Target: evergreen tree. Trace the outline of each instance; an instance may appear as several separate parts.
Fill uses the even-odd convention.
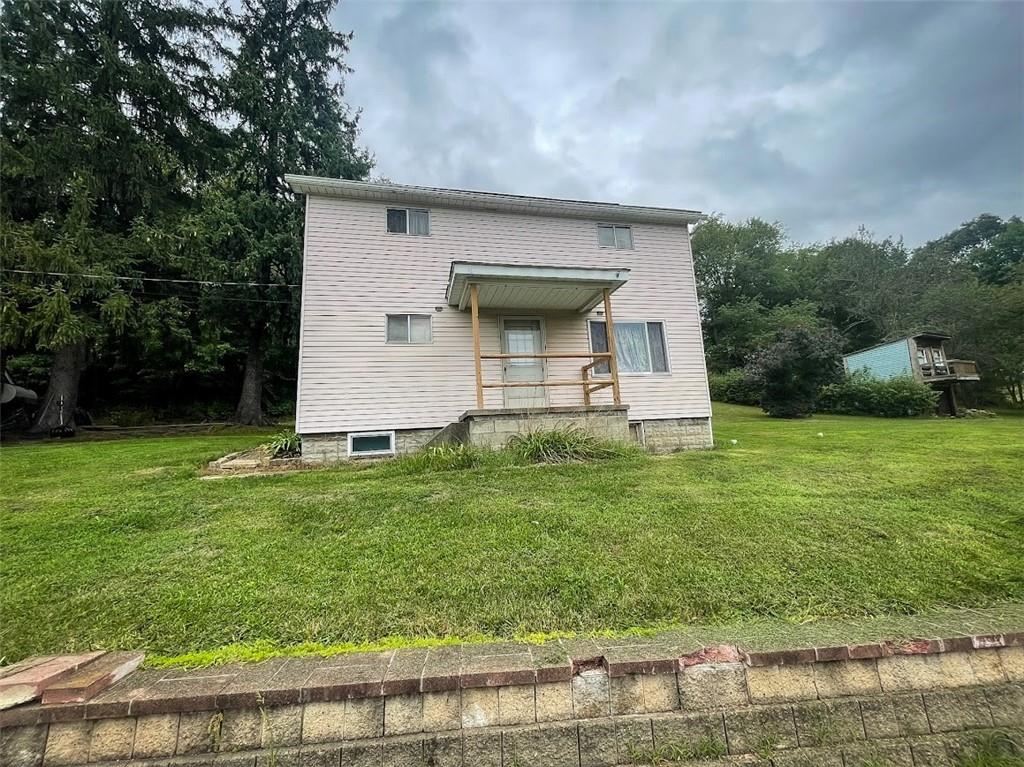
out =
[[[334,31],[328,19],[336,0],[243,0],[232,20],[238,43],[224,76],[224,100],[233,127],[229,170],[206,189],[201,210],[185,227],[201,234],[199,246],[190,252],[199,259],[200,271],[213,279],[257,284],[248,287],[226,286],[210,296],[209,309],[218,311],[223,327],[231,330],[236,346],[245,352],[244,373],[235,419],[244,424],[263,423],[264,363],[269,349],[287,345],[297,329],[297,292],[277,286],[299,283],[301,273],[303,212],[284,182],[285,172],[353,179],[364,179],[372,166],[371,155],[356,146],[358,114],[353,114],[344,102],[344,59],[352,35]],[[218,297],[246,301],[245,311],[238,311],[238,305],[218,301]]]
[[[154,226],[183,207],[204,172],[217,133],[208,118],[212,104],[211,46],[217,18],[203,6],[179,0],[7,0],[0,17],[0,98],[3,104],[0,133],[3,164],[0,179],[0,232],[4,277],[0,292],[3,344],[40,348],[53,352],[48,390],[32,430],[45,434],[61,423],[73,425],[79,381],[93,348],[110,332],[121,332],[132,322],[141,285],[120,278],[141,276],[159,269],[140,229]]]

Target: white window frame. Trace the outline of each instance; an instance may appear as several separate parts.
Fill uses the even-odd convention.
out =
[[[385,344],[392,345],[428,345],[433,343],[432,314],[421,312],[394,312],[385,314]],[[406,341],[396,341],[388,339],[388,328],[390,317],[406,317]],[[411,317],[427,317],[429,327],[427,340],[423,341],[413,341],[411,330]]]
[[[632,225],[617,224],[598,222],[596,231],[599,247],[607,249],[634,249],[635,243],[633,235],[634,235]],[[614,229],[628,229],[630,232],[630,247],[618,247]],[[603,245],[600,241],[600,232],[601,228],[611,228],[613,231],[613,241],[617,244],[607,245]]]
[[[386,233],[395,235],[412,236],[430,236],[432,229],[432,221],[429,209],[399,206],[387,206],[385,213],[385,223]],[[392,232],[387,227],[387,213],[393,210],[401,210],[406,212],[406,230],[403,232]],[[428,225],[426,234],[411,234],[409,231],[409,215],[411,212],[424,213],[427,215],[427,221]]]
[[[632,372],[619,371],[620,377],[668,376],[672,375],[672,361],[670,353],[666,327],[667,323],[661,319],[626,319],[620,320],[616,319],[612,324],[616,327],[626,324],[645,324],[644,338],[648,348],[648,359],[651,363],[651,370],[646,371]],[[666,371],[653,371],[653,358],[650,347],[650,337],[646,330],[646,325],[651,323],[660,324],[662,328],[662,337],[664,344]],[[607,332],[607,322],[602,316],[595,318],[588,318],[587,326],[589,350],[594,353],[593,342],[593,337],[590,326],[593,323],[605,323]],[[610,373],[599,373],[595,368],[592,372],[597,378],[610,378]]]
[[[395,430],[388,431],[358,432],[350,432],[347,436],[347,453],[348,457],[353,458],[380,456],[395,456]],[[355,438],[370,437],[380,437],[385,436],[390,438],[391,447],[387,450],[381,450],[353,452],[353,441]]]

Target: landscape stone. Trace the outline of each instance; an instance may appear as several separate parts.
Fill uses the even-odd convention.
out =
[[[767,750],[797,748],[798,742],[792,709],[787,706],[725,712],[724,717],[730,754],[758,753]]]
[[[462,689],[461,706],[463,728],[487,727],[498,724],[499,719],[498,688],[488,687]]]
[[[573,699],[574,717],[579,718],[595,718],[609,715],[610,709],[610,691],[609,678],[601,669],[583,672],[574,676],[571,683]]]
[[[875,659],[819,663],[813,664],[814,678],[818,696],[822,698],[826,698],[881,694],[881,687]]]
[[[749,703],[744,666],[739,663],[730,663],[722,664],[710,663],[685,667],[677,675],[677,682],[681,707],[690,710],[708,709],[747,705]]]
[[[924,694],[924,702],[931,730],[936,733],[958,731],[969,729],[992,727],[992,719],[984,692],[976,690],[956,690],[938,691]]]
[[[38,767],[42,764],[47,735],[47,725],[37,726],[9,727],[0,730],[0,764],[4,767]]]
[[[535,685],[519,685],[503,686],[498,688],[499,723],[503,725],[532,724],[536,721],[535,702]]]
[[[553,682],[549,683],[537,683],[535,691],[536,719],[540,722],[563,720],[573,718],[573,707],[571,686],[569,682]]]
[[[127,760],[131,758],[135,732],[135,719],[129,718],[103,719],[94,722],[91,732],[89,750],[89,762],[102,762],[120,760]]]
[[[384,698],[384,735],[398,735],[421,732],[423,728],[423,698],[419,692],[413,694],[395,695],[390,695]]]
[[[458,689],[433,692],[426,692],[422,694],[422,715],[423,729],[427,732],[458,729],[461,727],[461,695]]]
[[[78,721],[65,723],[56,723],[49,726],[43,763],[57,767],[62,765],[83,764],[88,761],[90,738],[92,726],[92,722],[86,721]]]
[[[750,667],[746,669],[747,685],[751,701],[755,703],[765,703],[816,699],[817,695],[814,679],[813,664],[799,664],[788,666],[774,666]]]
[[[158,714],[138,717],[137,722],[132,759],[141,759],[168,756],[174,755],[178,738],[180,714]]]

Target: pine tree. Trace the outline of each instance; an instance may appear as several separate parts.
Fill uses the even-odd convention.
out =
[[[353,179],[365,178],[373,164],[369,154],[356,146],[358,117],[345,105],[343,76],[349,71],[343,62],[352,35],[335,32],[328,19],[336,0],[244,0],[232,20],[238,46],[229,63],[224,82],[224,101],[233,125],[230,170],[207,188],[200,214],[190,223],[204,238],[201,256],[205,275],[226,281],[258,283],[262,286],[224,288],[224,296],[248,301],[244,313],[222,304],[221,318],[245,353],[244,374],[235,420],[245,424],[263,424],[263,382],[265,357],[272,346],[278,346],[297,329],[297,292],[262,285],[298,284],[301,276],[303,212],[284,182],[285,172]]]
[[[4,273],[0,294],[3,344],[32,345],[53,352],[49,386],[32,431],[45,434],[62,422],[73,426],[80,378],[95,345],[108,334],[124,331],[137,307],[138,284],[120,278],[147,274],[160,269],[145,233],[184,207],[207,168],[218,133],[210,120],[214,94],[211,64],[217,19],[207,7],[180,0],[7,0],[0,18],[0,97],[4,106],[0,127],[0,150],[3,160],[0,182],[0,241]]]

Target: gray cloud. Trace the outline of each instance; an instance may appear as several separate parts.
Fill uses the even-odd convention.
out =
[[[738,218],[754,216],[783,221],[794,238],[803,241],[846,235],[862,224],[880,235],[903,235],[910,245],[939,235],[981,212],[1024,213],[1024,3],[506,3],[344,2],[334,14],[338,28],[354,31],[347,90],[350,103],[363,109],[363,142],[376,153],[378,173],[398,182],[694,208]]]

